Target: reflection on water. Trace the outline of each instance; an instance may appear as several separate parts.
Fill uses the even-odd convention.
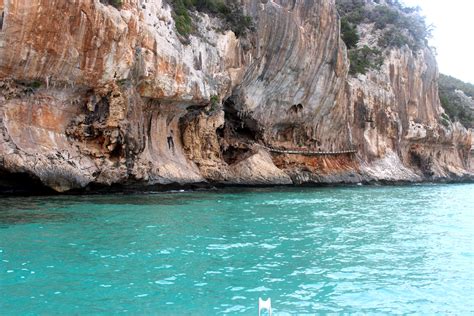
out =
[[[272,297],[275,314],[334,313],[447,313],[464,314],[474,312],[474,252],[473,248],[474,234],[474,185],[425,185],[405,187],[359,187],[304,189],[270,189],[162,194],[20,198],[4,198],[0,207],[0,225],[9,229],[0,229],[0,309],[10,314],[93,313],[128,312],[134,314],[157,314],[173,315],[187,313],[201,315],[226,314],[255,314],[258,297]]]
[[[0,211],[0,228],[8,227],[7,225],[21,224],[34,223],[38,223],[54,221],[67,221],[69,216],[65,214],[55,213],[42,213],[24,212],[20,212],[14,211],[12,212],[8,211]]]

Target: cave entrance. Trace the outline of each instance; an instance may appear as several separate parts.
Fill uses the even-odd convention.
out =
[[[429,177],[433,176],[435,174],[432,170],[432,159],[415,150],[413,148],[409,151],[409,155],[410,163],[415,166],[422,172],[424,176]]]
[[[250,151],[248,148],[242,148],[231,146],[230,146],[225,150],[223,151],[222,156],[225,162],[229,165],[231,165],[239,162],[245,159]]]
[[[27,173],[21,172],[11,172],[7,170],[0,167],[0,195],[37,195],[52,194],[56,193],[56,192],[42,183],[39,178],[33,175]]]
[[[251,117],[250,113],[243,112],[238,110],[232,96],[223,102],[223,108],[225,115],[225,128],[232,132],[233,136],[240,139],[244,141],[246,140],[255,141],[262,139],[262,134],[261,130],[257,121]]]

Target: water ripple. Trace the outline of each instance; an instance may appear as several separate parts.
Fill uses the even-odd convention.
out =
[[[282,315],[343,314],[472,314],[474,310],[474,211],[474,185],[422,185],[402,187],[368,187],[280,189],[244,191],[135,195],[26,198],[7,198],[3,200],[0,221],[0,300],[2,314],[98,314],[113,313],[181,315],[257,314],[257,297],[271,297],[275,314]]]

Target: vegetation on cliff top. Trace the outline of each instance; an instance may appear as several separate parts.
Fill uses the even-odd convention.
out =
[[[243,13],[241,6],[239,6],[235,0],[171,0],[171,3],[174,9],[174,16],[176,28],[180,35],[187,36],[193,32],[194,26],[191,11],[198,11],[221,17],[225,23],[225,28],[231,30],[239,37],[244,35],[253,28],[253,23],[251,18]]]
[[[451,120],[459,121],[463,125],[468,128],[474,128],[474,85],[472,84],[466,83],[453,77],[441,74],[439,81],[439,93],[441,104],[447,114]]]
[[[351,61],[350,73],[354,75],[358,73],[364,74],[370,69],[378,69],[383,62],[382,51],[387,48],[394,47],[401,47],[407,45],[411,50],[416,51],[426,46],[431,30],[419,12],[419,8],[415,8],[405,7],[396,0],[387,0],[386,4],[376,0],[370,3],[365,0],[336,0],[337,8],[341,18],[341,36],[349,50],[349,57]],[[380,33],[376,47],[359,46],[360,36],[356,27],[364,25],[373,25],[374,29]]]

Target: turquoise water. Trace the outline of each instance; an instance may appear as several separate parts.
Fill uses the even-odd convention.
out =
[[[174,315],[257,314],[258,297],[271,297],[275,315],[329,313],[437,313],[474,314],[474,185],[422,185],[418,186],[281,189],[125,195],[12,198],[0,198],[0,315],[37,314],[107,314],[114,313]]]

